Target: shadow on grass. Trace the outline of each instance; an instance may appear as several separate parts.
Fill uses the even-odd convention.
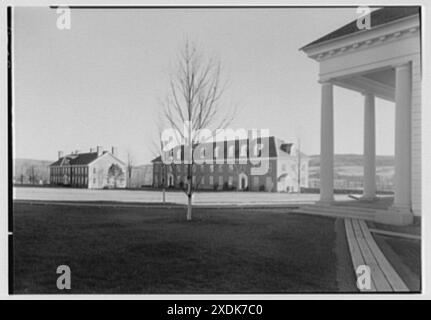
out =
[[[14,293],[64,293],[56,289],[56,266],[64,264],[71,268],[72,278],[72,288],[69,293],[272,293],[337,292],[337,260],[334,248],[336,239],[334,228],[334,219],[260,210],[208,209],[194,209],[194,221],[185,222],[185,210],[181,208],[86,208],[44,205],[14,204],[14,244],[13,251]]]

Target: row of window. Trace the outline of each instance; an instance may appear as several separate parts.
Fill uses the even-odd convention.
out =
[[[81,185],[84,184],[86,185],[88,181],[88,178],[85,176],[72,176],[70,183],[73,185],[77,184]],[[55,175],[51,177],[51,182],[55,184],[64,184],[64,183],[68,184],[69,182],[69,177],[66,177],[66,180],[63,176],[59,175]]]
[[[71,173],[73,175],[87,175],[88,173],[88,167],[84,166],[76,167],[77,166],[73,166],[71,167],[52,167],[50,171],[51,173],[51,175],[60,175],[67,174]]]
[[[204,177],[206,176],[198,177],[199,181],[195,180],[198,178],[194,175],[192,177],[192,181],[201,185],[209,184],[210,186],[214,186],[215,181],[214,176]],[[181,182],[186,183],[187,177],[176,176],[176,178],[173,176],[169,176],[166,181],[166,185],[170,186],[179,185]],[[224,185],[226,181],[230,187],[231,185],[232,187],[234,178],[233,176],[228,176],[227,182],[224,178],[224,176],[219,176],[217,182],[220,187]],[[259,187],[261,182],[259,176],[253,176],[252,179],[252,183],[254,187]],[[163,180],[159,177],[155,175],[154,180],[155,185],[163,184]],[[267,183],[272,181],[272,177],[265,177]]]
[[[238,165],[228,164],[230,165],[222,164],[218,164],[214,165],[194,165],[193,168],[193,172],[196,173],[205,173],[205,171],[214,172],[216,167],[217,172],[222,173],[227,167],[230,171],[237,170],[245,170],[247,167],[247,165]],[[168,173],[175,173],[175,172],[180,174],[184,173],[188,171],[187,165],[173,165],[175,166],[167,165],[166,169]],[[156,165],[157,166],[154,166],[155,173],[160,173],[158,172],[162,171],[160,166]],[[272,171],[271,164],[268,169],[269,174]]]
[[[252,156],[259,157],[261,157],[261,151],[263,148],[263,144],[255,144],[253,149],[253,153]],[[245,144],[240,146],[240,150],[239,155],[241,157],[247,157],[247,152],[248,148],[247,144]],[[235,146],[231,144],[228,148],[228,157],[232,159],[235,155]],[[213,157],[217,158],[221,158],[222,156],[220,151],[221,147],[217,146],[214,149]],[[205,159],[206,155],[206,150],[204,147],[200,147],[200,157]],[[177,148],[176,152],[175,150],[176,159],[181,159],[181,152],[182,152],[181,148]],[[174,156],[174,149],[170,150],[169,154],[172,158]]]

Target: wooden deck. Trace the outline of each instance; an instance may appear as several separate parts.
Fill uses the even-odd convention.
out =
[[[360,266],[368,266],[370,269],[371,283],[371,287],[367,289],[358,288],[363,292],[408,292],[409,290],[404,282],[383,254],[374,240],[364,220],[357,219],[345,218],[345,224],[346,234],[351,255],[353,265],[356,272]]]

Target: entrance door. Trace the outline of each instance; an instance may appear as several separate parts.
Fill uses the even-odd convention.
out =
[[[240,173],[238,177],[239,182],[238,185],[238,190],[246,190],[248,186],[248,181],[247,177],[244,173]]]

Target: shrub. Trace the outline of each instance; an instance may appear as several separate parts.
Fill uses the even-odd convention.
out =
[[[218,183],[214,183],[213,188],[214,191],[218,190],[219,184]]]
[[[260,191],[265,191],[265,186],[264,185],[260,185],[259,190]]]

